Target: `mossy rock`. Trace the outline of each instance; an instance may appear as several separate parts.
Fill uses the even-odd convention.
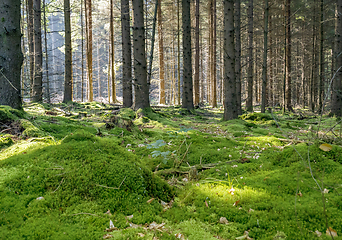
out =
[[[264,113],[259,113],[253,112],[255,113],[250,113],[241,115],[240,118],[244,120],[259,121],[268,121],[273,119],[271,115]]]
[[[14,109],[8,106],[0,105],[0,122],[5,123],[11,122],[19,119],[24,117],[24,111],[20,110]]]
[[[48,199],[50,207],[62,208],[68,206],[76,206],[80,203],[86,201],[96,202],[102,206],[104,210],[109,208],[113,212],[119,211],[129,214],[145,208],[148,209],[150,205],[146,204],[146,199],[153,197],[166,201],[170,201],[173,196],[173,190],[165,182],[141,165],[137,157],[126,149],[118,145],[118,141],[108,140],[97,138],[90,141],[72,141],[59,145],[51,146],[23,155],[17,155],[4,161],[0,162],[0,167],[10,167],[12,163],[20,170],[20,174],[13,175],[4,185],[11,189],[17,189],[22,195],[31,194],[35,196],[41,196]]]
[[[11,146],[13,144],[13,140],[9,137],[3,136],[5,137],[0,137],[0,148],[5,147]]]
[[[21,127],[24,129],[22,133],[22,136],[27,137],[41,137],[45,136],[45,133],[32,124],[31,122],[25,119],[21,119],[20,122]]]

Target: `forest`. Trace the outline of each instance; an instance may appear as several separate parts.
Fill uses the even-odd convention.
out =
[[[181,239],[185,240],[238,239],[342,239],[342,53],[342,0],[222,0],[0,0],[0,239]]]

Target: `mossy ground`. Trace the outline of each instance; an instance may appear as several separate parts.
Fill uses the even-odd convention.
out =
[[[94,102],[82,104],[75,103],[54,105],[32,104],[24,106],[25,112],[13,110],[7,107],[0,107],[2,130],[19,126],[20,131],[4,131],[0,136],[0,239],[100,239],[107,233],[118,239],[177,239],[175,234],[181,234],[186,239],[234,239],[243,235],[246,230],[252,239],[270,239],[285,234],[288,239],[332,239],[326,235],[326,223],[342,237],[342,199],[341,194],[342,170],[341,127],[338,119],[311,115],[307,113],[282,115],[278,112],[264,114],[256,113],[242,115],[240,119],[222,122],[222,109],[198,109],[191,113],[185,112],[177,107],[150,109],[135,113],[129,109],[118,110],[109,105]],[[108,125],[115,114],[117,124],[134,123],[131,128]],[[324,152],[318,147],[324,142],[333,144],[332,151]],[[111,220],[118,229],[110,233],[104,232]],[[161,231],[153,230],[152,223],[165,224]],[[316,229],[324,234],[319,238],[315,233]],[[219,223],[223,216],[229,224]]]

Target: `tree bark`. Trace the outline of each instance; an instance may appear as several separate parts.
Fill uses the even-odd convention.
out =
[[[93,101],[93,80],[92,51],[93,46],[92,31],[92,0],[85,0],[86,21],[86,26],[87,32],[86,30],[87,40],[87,62],[88,92],[88,101],[91,102]]]
[[[145,47],[145,40],[144,17],[144,7],[143,0],[132,0],[133,6],[133,13],[134,17],[133,26],[133,44],[134,66],[134,86],[135,100],[133,106],[135,110],[148,108],[150,107],[149,96],[149,87],[147,83],[147,69]]]
[[[318,112],[321,113],[322,109],[323,111],[324,91],[324,44],[324,28],[323,30],[324,24],[324,7],[323,0],[320,0],[320,37],[320,61],[319,80],[319,94],[318,99],[319,97],[318,104]]]
[[[235,65],[235,60],[234,37],[234,0],[225,0],[224,3],[224,64],[224,120],[229,120],[234,119],[238,117],[237,106],[236,88]]]
[[[122,52],[123,76],[122,80],[123,84],[123,106],[126,107],[130,107],[133,105],[132,92],[132,67],[131,50],[131,46],[130,23],[130,17],[129,0],[121,0],[121,17],[122,39]]]
[[[49,67],[48,52],[47,35],[47,28],[46,5],[46,0],[43,0],[43,16],[44,34],[44,38],[45,56],[45,65],[46,83],[46,92],[47,102],[50,103],[51,103],[50,87],[49,72]]]
[[[116,95],[115,72],[115,54],[114,35],[114,20],[113,5],[113,0],[110,0],[110,40],[111,50],[110,55],[111,61],[110,68],[111,74],[112,94],[112,100],[114,104],[116,101]],[[110,95],[110,91],[108,94]]]
[[[265,109],[267,102],[266,94],[267,74],[267,62],[268,42],[268,21],[269,7],[268,0],[265,0],[265,6],[264,25],[264,44],[263,61],[262,80],[262,98],[261,109],[261,113],[265,113]]]
[[[235,8],[234,10],[235,14],[234,18],[235,26],[235,40],[236,38],[235,45],[235,65],[236,83],[236,87],[237,105],[237,109],[238,115],[242,115],[241,98],[241,1],[239,0],[235,0]]]
[[[30,65],[29,66],[30,72],[30,94],[32,98],[33,81],[34,75],[34,43],[33,24],[34,15],[33,6],[33,0],[27,0],[27,25],[28,41],[29,55],[29,59]]]
[[[33,80],[32,99],[33,102],[41,102],[42,100],[42,42],[41,33],[42,35],[41,28],[41,0],[34,0],[33,2],[34,20],[33,24],[34,32],[34,76]]]
[[[286,62],[285,71],[286,77],[285,98],[285,108],[290,111],[293,111],[291,100],[292,83],[291,80],[291,12],[290,8],[291,4],[291,0],[286,0],[286,10],[285,8],[286,16],[286,29],[285,27],[286,35],[286,44],[285,51],[286,51],[285,55]]]
[[[252,112],[253,110],[253,75],[254,73],[253,68],[254,64],[253,59],[253,0],[249,0],[248,9],[248,65],[247,76],[248,80],[247,85],[247,98],[246,105],[247,111]]]
[[[70,0],[64,0],[64,13],[65,33],[65,72],[64,93],[64,97],[63,102],[66,103],[70,101],[72,101],[72,51],[71,34],[70,13]]]
[[[183,89],[182,104],[182,108],[189,110],[191,110],[194,108],[193,101],[193,94],[192,71],[192,58],[191,39],[191,35],[190,4],[190,0],[182,0],[182,14],[183,36]]]
[[[0,3],[0,15],[2,20],[0,22],[0,105],[7,105],[20,110],[22,107],[20,83],[21,71],[21,67],[23,60],[23,56],[21,48],[21,39],[20,18],[21,14],[20,9],[21,0],[2,0]]]
[[[180,0],[177,0],[177,33],[178,31],[177,38],[177,44],[178,54],[177,59],[178,57],[177,68],[177,75],[178,79],[177,83],[178,89],[178,105],[182,104],[181,103],[181,90],[180,69],[180,59],[181,55],[180,50],[180,15]]]
[[[199,102],[200,91],[199,82],[199,75],[200,67],[199,69],[200,51],[199,37],[200,31],[199,24],[200,24],[199,20],[200,14],[200,10],[199,6],[200,2],[199,0],[196,0],[195,4],[196,4],[195,16],[196,20],[195,33],[195,49],[196,53],[195,58],[195,66],[194,85],[194,105],[198,106]]]
[[[159,71],[160,87],[159,92],[159,103],[162,104],[166,104],[165,89],[165,75],[164,58],[164,54],[163,35],[162,16],[161,5],[161,0],[157,0],[158,2],[157,16],[158,22],[158,32],[159,52]]]

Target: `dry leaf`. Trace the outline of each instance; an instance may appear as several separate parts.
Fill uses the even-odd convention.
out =
[[[133,215],[129,215],[131,216],[127,216],[127,219],[132,219],[133,217]]]
[[[229,224],[228,220],[224,217],[221,217],[219,221],[219,223],[224,224]]]
[[[106,239],[113,238],[113,236],[109,234],[105,234],[103,237],[103,239]]]
[[[318,237],[321,237],[322,235],[322,233],[317,230],[316,229],[315,234],[317,234]]]
[[[147,203],[151,203],[155,198],[152,198],[148,200]]]
[[[250,208],[248,211],[248,213],[253,212],[254,212],[254,210]]]
[[[207,201],[205,199],[205,204],[207,208],[209,207]]]
[[[324,194],[326,194],[330,191],[329,190],[325,188],[323,191]]]
[[[319,147],[320,149],[326,152],[331,151],[332,150],[332,146],[329,144],[321,144]]]
[[[144,237],[146,235],[142,233],[138,233],[139,238],[140,237]]]
[[[241,200],[237,200],[233,205],[233,206],[237,206],[240,201]]]
[[[300,190],[298,194],[301,198],[303,195]]]
[[[337,237],[338,236],[336,231],[330,227],[326,230],[326,235],[328,236]]]
[[[176,235],[175,233],[175,237],[178,239],[184,240],[185,239],[184,235],[180,234],[182,233],[177,233]]]
[[[109,209],[106,213],[103,214],[107,214],[111,216],[112,214],[111,213]]]

